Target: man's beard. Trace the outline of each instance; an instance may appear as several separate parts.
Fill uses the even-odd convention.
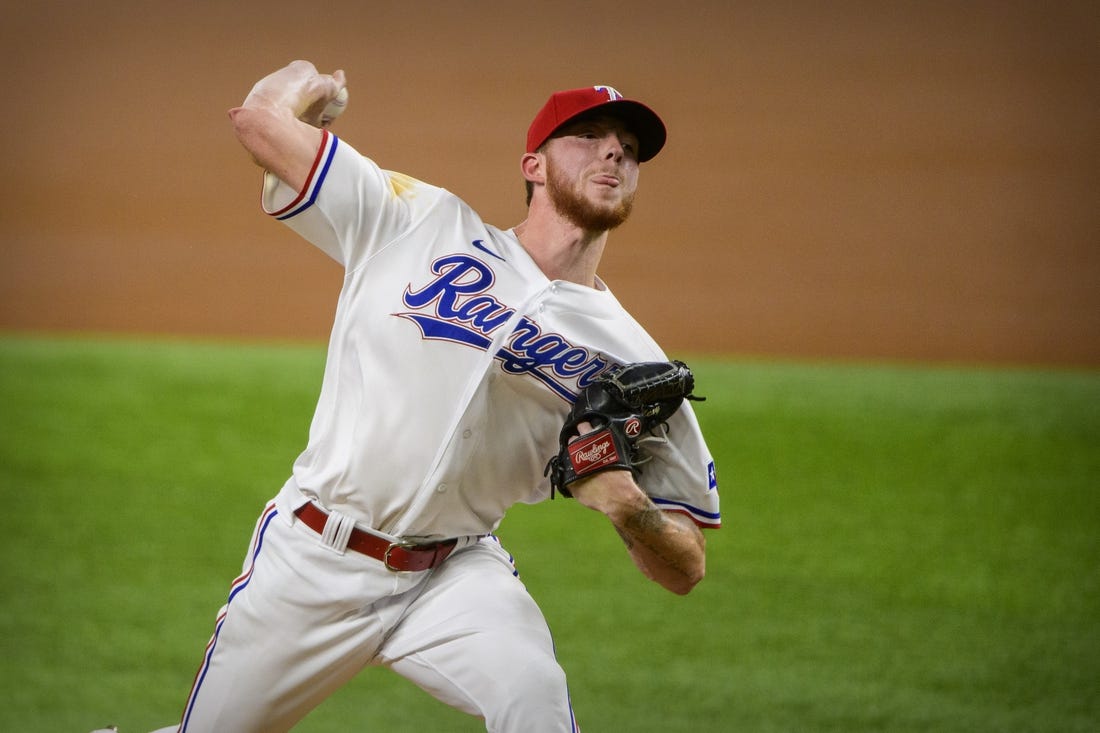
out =
[[[631,213],[634,198],[632,194],[616,204],[610,205],[595,204],[580,193],[551,166],[548,166],[546,186],[549,199],[557,212],[573,224],[586,231],[605,231],[613,229],[625,222]]]

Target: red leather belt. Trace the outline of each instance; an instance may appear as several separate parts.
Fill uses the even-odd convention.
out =
[[[421,571],[437,567],[456,547],[458,540],[453,539],[431,544],[410,544],[390,541],[364,531],[355,527],[351,532],[347,548],[381,561],[390,571]],[[323,535],[328,516],[325,512],[310,502],[295,511],[296,516],[307,526],[319,535]]]

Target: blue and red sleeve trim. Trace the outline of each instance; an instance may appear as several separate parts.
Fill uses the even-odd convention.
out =
[[[651,497],[655,505],[665,511],[670,511],[685,514],[695,522],[699,527],[713,529],[720,528],[721,524],[720,512],[708,512],[684,502]]]
[[[288,219],[304,211],[313,205],[331,165],[338,143],[338,138],[327,130],[322,130],[322,141],[308,176],[306,183],[298,194],[290,203],[276,211],[268,212],[271,216],[280,221]]]

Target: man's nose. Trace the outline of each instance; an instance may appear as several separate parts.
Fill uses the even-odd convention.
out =
[[[620,160],[624,154],[624,148],[622,143],[617,134],[612,133],[606,136],[604,143],[605,145],[605,158],[609,160]]]

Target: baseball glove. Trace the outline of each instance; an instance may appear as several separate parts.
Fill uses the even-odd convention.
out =
[[[638,443],[667,421],[680,407],[684,399],[703,400],[693,395],[694,377],[687,365],[679,361],[666,362],[644,362],[620,366],[600,376],[579,394],[560,432],[558,454],[550,459],[545,472],[550,478],[552,491],[571,498],[569,486],[576,481],[605,470],[624,469],[640,474],[640,465],[648,460],[639,450]],[[578,424],[589,422],[595,430],[580,437]]]

